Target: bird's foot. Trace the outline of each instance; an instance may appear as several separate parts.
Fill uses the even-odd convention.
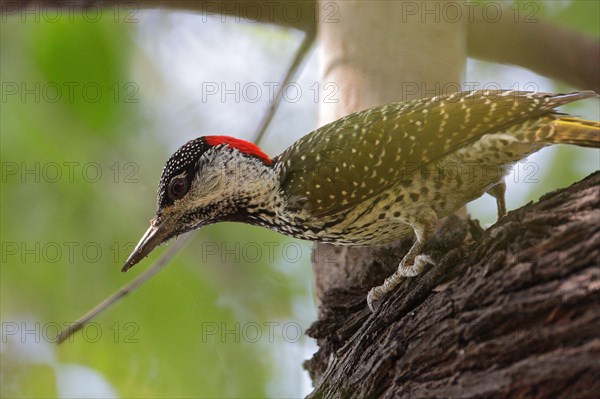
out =
[[[423,270],[427,264],[435,265],[435,263],[431,257],[427,255],[420,254],[416,256],[412,265],[406,265],[401,262],[397,272],[400,276],[405,277],[414,277],[420,274]]]
[[[434,265],[436,264],[431,257],[423,254],[416,256],[412,265],[406,265],[404,260],[401,262],[397,271],[386,279],[382,285],[374,287],[368,292],[367,301],[368,305],[371,311],[375,311],[378,307],[383,296],[397,287],[405,278],[414,277],[420,274],[428,263]]]

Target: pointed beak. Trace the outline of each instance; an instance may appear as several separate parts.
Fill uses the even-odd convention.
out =
[[[170,238],[173,234],[173,233],[170,223],[165,223],[169,221],[164,219],[161,223],[154,219],[151,223],[151,225],[142,237],[126,261],[121,270],[124,273],[151,253],[155,248]]]

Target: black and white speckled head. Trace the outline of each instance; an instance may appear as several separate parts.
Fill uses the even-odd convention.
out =
[[[198,171],[200,157],[210,148],[203,137],[188,142],[177,150],[168,160],[163,169],[159,183],[158,190],[158,210],[173,205],[176,200],[184,196],[191,186],[194,178]]]
[[[234,193],[236,186],[226,187],[230,183],[239,185],[240,181],[236,182],[230,179],[234,173],[239,177],[239,172],[257,165],[272,166],[272,160],[255,145],[246,141],[226,136],[206,136],[190,141],[177,150],[169,159],[163,169],[159,183],[158,192],[158,216],[165,210],[177,204],[181,206],[188,202],[196,202],[200,201],[207,205],[207,201],[201,201],[206,198],[212,198],[216,194]]]
[[[242,220],[247,207],[264,200],[273,190],[274,182],[273,161],[254,144],[227,136],[205,136],[188,142],[171,156],[163,169],[158,188],[157,211],[150,227],[130,256],[123,269],[125,271],[151,252],[157,246],[176,236],[211,223],[229,220]]]

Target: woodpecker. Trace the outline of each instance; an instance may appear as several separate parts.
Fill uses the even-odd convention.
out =
[[[577,100],[598,97],[596,93],[589,91],[558,94],[504,90],[480,90],[390,104],[354,113],[315,130],[294,143],[280,155],[272,158],[250,142],[226,136],[204,136],[188,142],[171,156],[163,169],[158,188],[158,208],[150,226],[127,260],[122,270],[126,271],[145,257],[159,245],[183,233],[214,223],[225,221],[241,222],[266,227],[295,238],[347,246],[361,246],[383,244],[413,235],[416,241],[401,261],[397,271],[380,286],[371,289],[367,297],[368,306],[373,310],[384,295],[394,289],[404,278],[418,275],[432,259],[420,251],[434,231],[437,221],[487,192],[496,198],[499,218],[506,214],[504,177],[513,164],[548,145],[562,143],[600,148],[600,123],[576,118],[559,112],[555,108]]]

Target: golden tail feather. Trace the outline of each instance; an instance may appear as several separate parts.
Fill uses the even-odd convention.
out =
[[[554,131],[552,135],[547,139],[551,142],[557,144],[572,144],[587,147],[600,148],[600,122],[591,121],[570,117],[563,117],[555,120],[551,125]]]

